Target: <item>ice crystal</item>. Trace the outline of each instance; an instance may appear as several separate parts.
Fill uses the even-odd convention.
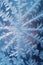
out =
[[[43,63],[43,7],[42,9],[43,4],[43,0],[36,0],[38,1],[34,0],[0,0],[0,65],[42,65]]]

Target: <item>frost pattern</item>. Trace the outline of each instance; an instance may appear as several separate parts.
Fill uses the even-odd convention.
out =
[[[34,0],[0,0],[0,65],[40,65],[38,64],[42,65],[43,63],[43,7],[42,9],[43,4],[43,0],[36,0],[38,1]]]

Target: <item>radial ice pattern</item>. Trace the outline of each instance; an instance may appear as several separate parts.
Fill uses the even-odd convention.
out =
[[[0,3],[0,58],[1,62],[0,60],[0,65],[35,65],[33,64],[38,65],[40,65],[37,63],[40,63],[42,65],[42,63],[41,63],[43,60],[43,48],[42,50],[43,46],[43,8],[41,8],[42,4],[43,4],[43,0],[36,0],[38,1],[34,0],[1,0]],[[41,52],[40,49],[38,47],[39,46],[41,46]],[[39,52],[40,50],[40,54]]]

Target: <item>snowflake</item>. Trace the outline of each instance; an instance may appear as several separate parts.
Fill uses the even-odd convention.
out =
[[[43,48],[43,9],[41,7],[43,3],[43,1],[41,0],[36,0],[38,1],[34,0],[1,0],[0,3],[0,54],[1,58],[0,56],[1,61],[0,65],[35,65],[33,64],[38,65],[39,62],[41,65],[42,65],[41,61],[43,61],[43,50],[42,52]],[[37,47],[40,46],[41,48],[41,50]],[[39,59],[36,59],[37,58]]]

